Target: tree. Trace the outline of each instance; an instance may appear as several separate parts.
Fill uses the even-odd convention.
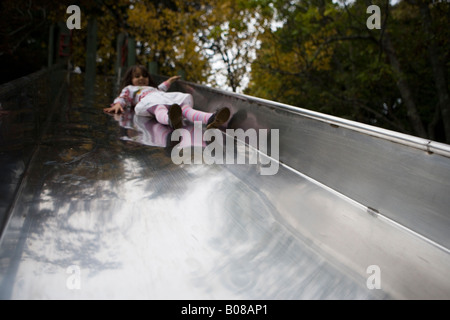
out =
[[[257,23],[258,11],[246,1],[238,0],[230,0],[228,1],[222,1],[214,5],[209,5],[208,9],[208,13],[202,21],[202,26],[198,31],[196,36],[204,52],[215,66],[215,73],[212,80],[217,79],[219,72],[226,80],[227,84],[234,93],[239,87],[243,86],[243,80],[250,71],[250,66],[252,62],[258,34]],[[220,12],[220,14],[214,14],[214,12]]]
[[[449,60],[440,49],[442,44],[443,48],[448,48],[448,39],[450,35],[449,28],[444,28],[441,33],[437,33],[436,29],[439,25],[448,26],[448,20],[436,23],[433,18],[428,1],[420,0],[409,0],[408,2],[419,7],[422,22],[421,25],[423,29],[425,41],[428,51],[428,56],[432,70],[433,77],[439,101],[436,109],[436,113],[441,113],[445,133],[446,141],[450,142],[450,98],[448,86],[448,81],[446,75],[447,67],[444,62]],[[448,14],[447,15],[435,15],[436,19],[448,19]],[[437,10],[445,10],[443,4],[436,4]],[[430,135],[434,140],[434,134],[432,126],[429,130]],[[446,36],[439,38],[440,34],[445,34]],[[447,13],[449,12],[447,5],[446,9]],[[435,121],[434,119],[431,125],[433,126]],[[436,119],[437,115],[433,118]]]
[[[0,82],[5,82],[25,75],[38,70],[47,63],[47,56],[46,45],[48,41],[48,31],[49,23],[48,18],[49,14],[55,10],[56,6],[54,1],[42,0],[32,0],[28,1],[22,0],[3,0],[0,4],[1,19],[0,20],[0,62],[3,68],[1,75]],[[47,30],[43,34],[42,30]]]
[[[274,1],[273,18],[283,23],[276,31],[269,28],[260,36],[261,46],[257,53],[257,60],[252,66],[251,83],[246,93],[383,127],[440,141],[449,141],[444,132],[447,100],[448,84],[444,82],[449,72],[449,65],[443,61],[449,61],[448,20],[449,5],[442,3],[427,7],[432,18],[426,25],[426,8],[421,12],[418,5],[402,1],[393,7],[386,1],[378,1],[382,14],[382,28],[370,30],[366,25],[368,3],[364,0],[337,4],[327,0],[305,1]],[[434,54],[430,38],[441,50]],[[442,73],[437,74],[438,64]]]
[[[194,37],[195,33],[206,10],[206,6],[204,1],[195,1],[187,2],[179,0],[171,1],[157,1],[153,2],[145,1],[136,1],[134,5],[128,11],[128,16],[129,32],[140,44],[141,51],[139,56],[142,62],[157,61],[162,74],[170,74],[178,69],[185,70],[188,80],[199,82],[204,82],[208,76],[210,70],[207,58],[201,53]]]

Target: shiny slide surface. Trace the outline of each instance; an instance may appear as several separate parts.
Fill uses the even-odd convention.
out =
[[[279,130],[279,161],[276,175],[261,175],[266,165],[261,162],[249,163],[255,150],[229,138],[224,128],[218,146],[233,142],[234,156],[246,159],[245,163],[173,163],[171,155],[180,145],[191,152],[192,159],[201,159],[209,143],[200,139],[187,139],[176,145],[170,143],[170,132],[151,118],[138,117],[131,111],[119,116],[103,114],[101,110],[112,101],[112,82],[98,77],[95,96],[86,96],[77,75],[72,75],[69,84],[62,89],[59,97],[46,103],[55,106],[47,121],[40,124],[41,139],[22,146],[31,148],[27,160],[16,156],[12,171],[24,168],[11,204],[4,215],[0,247],[0,298],[7,299],[450,299],[449,211],[450,155],[448,146],[386,131],[272,102],[225,92],[181,81],[171,89],[192,93],[199,109],[211,111],[226,104],[233,112],[227,128]],[[1,120],[11,128],[15,122],[35,123],[35,117],[8,115]],[[10,142],[2,154],[19,152]],[[185,122],[185,132],[193,132],[195,125]],[[9,131],[4,129],[2,133],[5,142]]]

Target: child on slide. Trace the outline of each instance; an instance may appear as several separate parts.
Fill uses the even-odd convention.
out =
[[[169,125],[173,129],[177,129],[181,127],[183,117],[192,122],[196,121],[200,121],[205,124],[207,129],[218,128],[228,120],[230,116],[230,110],[226,107],[218,109],[214,114],[193,109],[194,104],[193,95],[180,92],[167,92],[172,83],[179,79],[181,76],[174,76],[157,86],[156,85],[145,67],[141,65],[136,65],[129,68],[125,74],[123,82],[123,88],[120,94],[114,101],[109,108],[105,108],[104,111],[110,113],[116,113],[123,112],[125,107],[134,107],[135,114],[141,116],[154,116],[158,122],[165,125]]]

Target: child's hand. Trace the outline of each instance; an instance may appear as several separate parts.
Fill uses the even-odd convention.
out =
[[[167,80],[169,83],[170,84],[171,84],[181,78],[181,76],[174,76],[172,77]]]
[[[119,104],[121,103],[117,103],[111,107],[107,108],[104,108],[103,111],[109,113],[115,113],[115,114],[124,112],[124,111],[121,105]]]

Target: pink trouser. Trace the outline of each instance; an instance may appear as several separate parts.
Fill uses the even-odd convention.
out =
[[[144,97],[135,107],[136,114],[142,116],[147,116],[154,115],[157,121],[162,124],[169,125],[168,112],[169,105],[160,104],[149,106],[149,104]],[[194,103],[193,98],[191,94],[185,94],[185,96],[179,104],[182,110],[183,117],[192,122],[196,121],[200,121],[205,124],[206,124],[213,113],[209,113],[200,111],[193,108]]]

